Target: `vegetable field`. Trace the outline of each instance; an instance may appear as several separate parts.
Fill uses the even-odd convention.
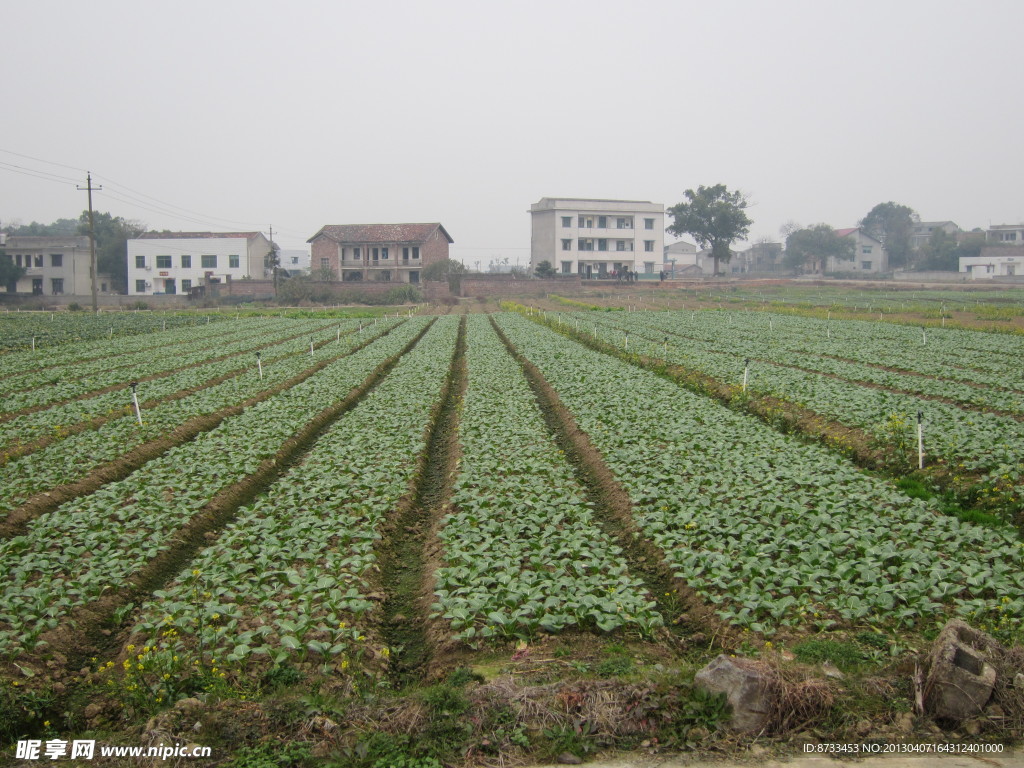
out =
[[[18,722],[15,732],[40,732],[51,708],[25,704],[58,689],[69,722],[83,722],[82,701],[101,701],[104,718],[144,718],[186,699],[258,697],[274,679],[351,691],[395,681],[556,639],[563,649],[609,640],[692,654],[796,644],[809,637],[845,639],[866,632],[904,646],[957,616],[1017,638],[1024,615],[1024,550],[1017,515],[1024,493],[1024,339],[1017,335],[732,310],[539,313],[509,304],[501,314],[380,319],[231,317],[200,324],[151,316],[130,332],[71,315],[23,320],[0,356],[0,653]],[[844,441],[814,439],[754,401],[792,408],[861,437],[886,459],[868,470]],[[917,414],[921,412],[925,470],[918,470]]]

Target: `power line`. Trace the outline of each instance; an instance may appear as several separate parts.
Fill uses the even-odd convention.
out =
[[[72,166],[26,155],[8,150],[0,148],[0,152],[13,155],[27,159],[33,160],[55,166],[88,173],[87,169],[79,168]]]
[[[74,184],[78,183],[78,179],[72,179],[36,169],[31,169],[7,163],[0,161],[0,170],[7,170],[12,172],[30,176],[55,183],[68,184]]]

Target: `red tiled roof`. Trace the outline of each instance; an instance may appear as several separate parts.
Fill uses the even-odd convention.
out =
[[[848,228],[844,229],[838,229],[834,231],[837,236],[847,236],[857,231],[858,228]]]
[[[425,242],[438,228],[450,244],[455,242],[440,223],[404,223],[398,224],[325,225],[306,242],[311,242],[322,235],[338,242],[353,243],[416,243]]]

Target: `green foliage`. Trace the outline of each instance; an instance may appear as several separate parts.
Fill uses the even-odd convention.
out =
[[[752,223],[745,210],[749,204],[747,198],[739,191],[730,192],[723,183],[711,187],[699,186],[696,191],[689,189],[684,192],[688,202],[682,202],[668,209],[667,214],[673,218],[673,222],[667,230],[675,236],[691,235],[702,248],[710,247],[714,260],[714,273],[718,274],[719,261],[728,262],[731,257],[730,245],[733,241],[745,238]]]
[[[5,253],[4,249],[0,248],[0,290],[5,290],[8,283],[15,282],[23,277],[26,272],[26,268],[17,266],[13,261],[13,257]]]
[[[825,639],[810,639],[793,646],[792,651],[798,660],[804,663],[820,663],[828,661],[841,668],[848,669],[864,663],[866,659],[862,650],[852,643]]]
[[[29,734],[38,734],[46,728],[45,723],[56,703],[56,698],[50,689],[26,686],[20,680],[6,681],[0,689],[0,743],[7,744]]]
[[[290,742],[284,743],[270,742],[251,747],[245,747],[237,751],[232,758],[226,765],[230,768],[297,768],[314,765],[312,754],[312,745],[307,742]]]
[[[544,751],[553,758],[563,753],[567,752],[578,757],[596,751],[599,746],[595,738],[595,728],[592,722],[587,720],[579,720],[571,724],[554,726],[544,729],[543,735],[546,742]]]
[[[605,678],[622,676],[630,674],[634,671],[634,664],[632,659],[627,655],[616,655],[611,658],[605,660],[597,664],[594,669],[595,673],[600,677]]]
[[[960,254],[956,239],[954,236],[940,229],[936,229],[926,244],[920,248],[915,267],[920,270],[958,271]]]
[[[813,259],[820,259],[823,271],[829,257],[839,260],[850,260],[854,258],[855,244],[851,238],[839,236],[828,224],[819,224],[811,227],[798,230],[789,235],[786,242],[786,250],[783,262],[787,268],[798,271]]]
[[[888,255],[890,268],[897,268],[905,266],[909,263],[911,250],[911,241],[914,223],[918,220],[917,213],[910,207],[890,201],[876,205],[860,222],[860,226],[869,234],[882,242]]]
[[[405,734],[396,734],[374,731],[360,737],[354,746],[343,749],[338,757],[331,761],[332,768],[442,768],[442,763],[428,752],[428,748],[426,744]]]
[[[535,273],[538,278],[550,278],[556,276],[556,271],[549,261],[545,260],[539,263],[535,269]]]
[[[414,285],[405,284],[395,286],[388,291],[385,298],[388,304],[393,305],[399,305],[409,303],[416,303],[422,301],[422,295]]]

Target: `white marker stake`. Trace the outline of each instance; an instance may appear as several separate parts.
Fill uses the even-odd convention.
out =
[[[769,321],[770,329],[770,331],[773,331],[773,322],[771,318]]]
[[[162,330],[165,331],[166,331],[166,320],[163,320],[163,325]]]
[[[256,351],[256,356],[259,375],[261,382],[263,379],[263,373],[261,359],[261,353]]]
[[[33,336],[32,339],[32,345],[31,343],[32,351],[34,352],[36,348],[35,340],[35,336]]]
[[[918,437],[919,459],[919,469],[923,469],[924,463],[923,434],[922,413],[919,409],[917,416]]]
[[[310,353],[311,357],[313,356],[314,352],[314,342],[313,337],[311,337],[310,342]]]
[[[629,337],[628,332],[626,332],[624,338],[624,348],[627,352],[628,350],[628,341]]]
[[[830,330],[831,329],[827,327],[827,338],[830,339],[831,337]]]
[[[924,328],[922,326],[922,344],[926,346],[927,340],[926,333]]]
[[[132,397],[134,408],[139,425],[141,426],[142,422],[140,408],[137,396],[137,389],[138,383],[133,381],[130,385],[132,390]]]
[[[750,359],[748,357],[745,361],[745,367],[743,381],[742,391],[745,393],[747,389]]]
[[[111,339],[112,339],[112,332],[113,330],[112,325],[109,330],[108,338]]]
[[[337,336],[336,341],[340,341],[340,325],[337,329]]]
[[[663,344],[664,351],[663,353],[667,358],[667,349],[668,337],[665,337]]]

